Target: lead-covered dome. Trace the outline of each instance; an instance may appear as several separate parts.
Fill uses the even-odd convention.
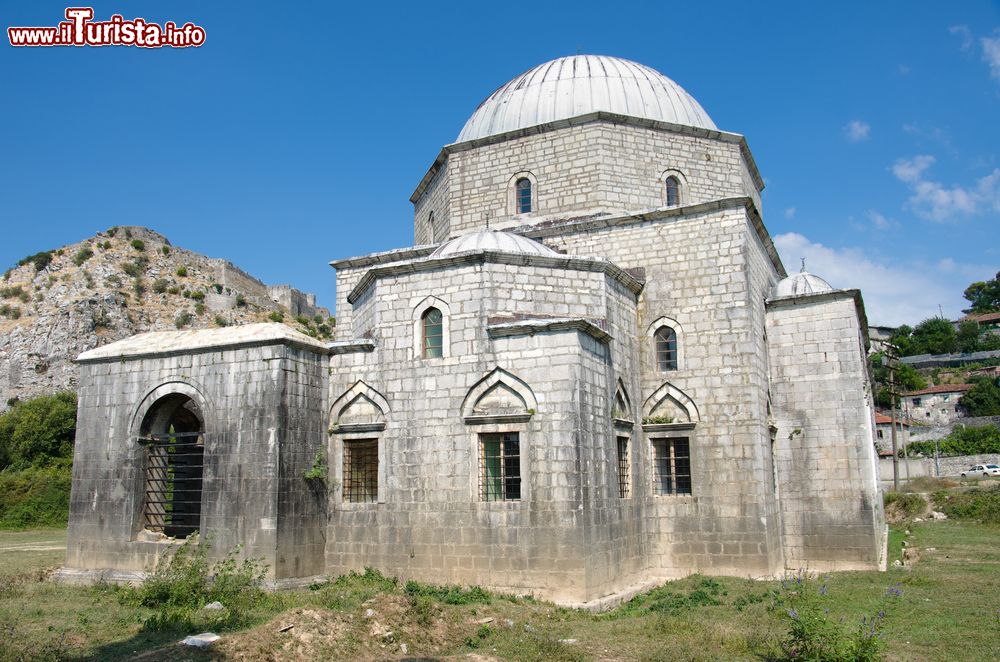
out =
[[[474,251],[485,251],[558,257],[560,255],[550,248],[534,240],[508,232],[485,229],[481,231],[459,236],[444,243],[433,252],[430,257],[444,257]]]
[[[803,271],[787,277],[776,284],[772,292],[772,299],[821,293],[835,290],[832,286],[822,278],[803,270]]]
[[[466,123],[457,140],[461,142],[600,111],[714,130],[715,124],[697,101],[675,82],[653,69],[632,61],[608,56],[578,55],[556,59],[537,66],[504,84],[481,104]]]

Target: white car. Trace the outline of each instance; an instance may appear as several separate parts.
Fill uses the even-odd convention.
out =
[[[1000,466],[993,464],[979,464],[961,472],[961,478],[972,477],[976,477],[980,476],[985,477],[995,477],[1000,476]]]

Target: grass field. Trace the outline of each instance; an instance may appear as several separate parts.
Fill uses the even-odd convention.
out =
[[[442,592],[426,586],[407,586],[373,574],[342,578],[314,589],[273,594],[260,600],[240,629],[218,631],[224,637],[207,653],[176,645],[188,631],[155,631],[143,625],[154,612],[127,599],[126,591],[111,586],[71,587],[46,582],[44,569],[60,564],[65,531],[0,532],[0,660],[256,660],[428,658],[546,660],[777,660],[790,621],[781,583],[695,576],[665,586],[612,612],[598,615],[558,608],[550,604],[473,592]],[[950,520],[910,524],[893,533],[891,547],[898,556],[903,546],[920,556],[910,567],[886,572],[835,573],[826,579],[826,595],[813,597],[835,623],[842,620],[848,630],[885,608],[884,630],[887,660],[1000,660],[1000,528]],[[903,596],[887,601],[886,588],[897,584]],[[813,592],[825,582],[821,577],[806,585]]]

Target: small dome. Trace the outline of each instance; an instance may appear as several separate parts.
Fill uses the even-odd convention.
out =
[[[772,292],[772,298],[774,299],[786,297],[797,296],[833,291],[835,289],[826,281],[822,277],[803,271],[787,277],[776,284]]]
[[[433,252],[430,257],[444,257],[474,251],[488,251],[545,256],[560,256],[554,250],[534,240],[507,232],[486,229],[481,231],[459,236],[444,243]]]
[[[715,124],[696,100],[675,82],[653,69],[632,61],[609,56],[577,55],[553,60],[537,66],[515,78],[498,89],[480,105],[467,122],[458,137],[458,142],[466,141],[599,111],[715,130]]]

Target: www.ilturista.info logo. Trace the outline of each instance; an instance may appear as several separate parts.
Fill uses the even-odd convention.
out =
[[[7,27],[10,44],[17,47],[86,46],[135,46],[145,48],[170,47],[174,48],[199,47],[204,44],[206,37],[205,29],[190,22],[178,27],[175,22],[169,21],[162,25],[148,22],[142,18],[127,20],[115,13],[108,21],[93,21],[94,12],[92,7],[70,7],[65,10],[66,21],[62,21],[55,27]]]

